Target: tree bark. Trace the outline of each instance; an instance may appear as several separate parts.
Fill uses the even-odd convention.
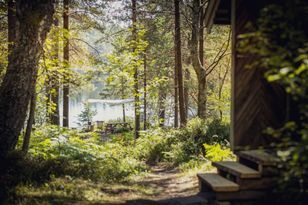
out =
[[[121,92],[122,100],[126,99],[125,98],[124,82],[124,78],[122,76],[121,81]],[[125,107],[125,103],[123,103],[122,106],[123,122],[126,122],[126,116]]]
[[[67,79],[63,87],[63,126],[65,127],[69,127],[69,95],[70,93],[69,80]],[[63,17],[63,26],[64,30],[69,31],[69,0],[64,0],[63,3],[64,8]],[[68,70],[69,64],[69,37],[67,36],[65,36],[65,44],[63,50],[63,58],[65,62],[67,68]]]
[[[122,107],[122,112],[123,118],[123,122],[126,122],[126,114],[125,109],[125,105],[123,102]]]
[[[144,88],[144,103],[143,101],[144,107],[144,130],[147,130],[147,55],[145,51],[144,58],[144,86],[143,84]]]
[[[203,67],[204,65],[204,12],[205,14],[204,9],[203,7],[201,8],[200,9],[200,15],[199,13],[200,18],[199,35],[199,57],[200,63]],[[205,0],[201,0],[202,4],[204,3],[203,1]]]
[[[16,18],[18,22],[18,33],[8,64],[8,68],[0,88],[0,157],[4,157],[6,154],[14,149],[18,141],[18,137],[25,122],[28,105],[33,92],[38,71],[38,65],[42,50],[42,46],[50,29],[52,22],[52,18],[54,11],[54,0],[48,0],[42,1],[36,0],[16,0]]]
[[[139,75],[138,68],[135,64],[134,66],[134,89],[135,103],[134,101],[135,107],[135,132],[134,134],[136,140],[139,136],[140,128],[140,106],[139,87]],[[136,4],[136,0],[132,0],[132,33],[134,44],[133,48],[133,52],[135,52],[137,48],[136,42],[137,40],[137,15]]]
[[[202,9],[200,9],[200,0],[193,0],[192,15],[192,30],[190,50],[191,56],[192,64],[197,76],[198,80],[198,115],[201,119],[205,119],[206,117],[206,72],[204,69],[200,60],[200,53],[202,52],[198,52],[198,47],[200,39],[200,21],[201,17],[200,16]]]
[[[207,94],[206,87],[206,77],[202,76],[201,75],[198,79],[198,117],[202,119],[205,119],[206,117],[206,92]]]
[[[222,79],[219,80],[222,82],[220,82],[218,94],[219,101],[221,101],[223,88],[227,75],[229,70],[228,67],[226,67],[226,71],[225,71]],[[223,116],[223,112],[220,106],[219,105],[220,120],[222,120]],[[220,79],[220,74],[219,77]]]
[[[55,108],[51,114],[50,116],[50,120],[51,124],[60,126],[60,121],[59,102],[59,90],[60,88],[59,83],[60,83],[56,74],[57,73],[52,73],[51,78],[51,88],[52,92],[50,94],[50,98],[51,104],[53,104]],[[54,54],[53,59],[56,62],[55,67],[58,68],[59,66],[59,37],[57,33],[54,37],[55,44],[53,50]],[[59,21],[57,17],[55,17],[54,20],[54,25],[58,30],[59,25]]]
[[[46,122],[49,123],[50,123],[51,105],[50,107],[51,103],[51,81],[50,77],[51,79],[50,72],[49,74],[47,70],[47,73],[45,81],[45,86],[44,84],[45,90],[45,94],[46,102],[45,100],[46,112],[45,114],[46,118]]]
[[[16,30],[17,30],[16,26],[17,21],[16,18],[16,11],[15,13],[16,8],[15,1],[13,0],[8,0],[7,5],[7,10],[8,28],[8,60],[9,62],[12,61],[12,57],[11,56],[14,46],[14,45],[16,38]]]
[[[174,70],[174,127],[177,128],[178,128],[179,119],[179,115],[177,114],[179,114],[178,107],[179,107],[178,102],[178,78],[177,69],[175,65]]]
[[[30,108],[28,120],[26,130],[23,141],[22,150],[25,154],[27,153],[29,148],[30,140],[32,129],[34,123],[35,115],[36,104],[36,100],[37,94],[36,96],[35,86],[34,89],[30,102]]]
[[[165,115],[166,111],[165,107],[166,93],[164,90],[164,88],[160,88],[159,93],[159,100],[158,105],[159,103],[158,108],[159,112],[158,114],[159,120],[158,118],[159,122],[159,127],[164,127],[165,123]]]
[[[179,127],[179,101],[178,90],[179,92],[178,83],[178,70],[177,65],[176,63],[178,59],[175,59],[174,74],[174,127],[177,128]],[[176,52],[177,52],[176,49],[176,35],[174,38],[175,45],[174,46],[174,53],[175,57],[177,55]],[[175,1],[174,3],[177,4],[179,3]]]
[[[199,103],[198,110],[198,115],[201,119],[205,119],[206,117],[206,112],[207,92],[207,76],[205,71],[202,67],[200,70],[201,71],[201,75],[199,77],[199,87],[198,94],[199,92],[198,99]],[[200,18],[199,37],[199,57],[200,65],[204,67],[204,21],[204,7],[200,8],[200,15],[199,13]],[[205,0],[201,0],[202,6],[204,2],[203,1]]]
[[[184,85],[184,91],[185,107],[185,111],[186,117],[188,120],[189,115],[188,117],[189,113],[189,85],[190,77],[190,73],[188,69],[186,69],[185,72],[185,79],[186,83]]]
[[[179,102],[180,122],[180,126],[183,127],[185,126],[187,122],[185,108],[184,89],[183,76],[182,65],[181,46],[181,36],[180,17],[180,11],[179,6],[180,0],[174,0],[175,12],[175,64],[177,72],[178,78],[177,77],[178,83],[178,88]]]

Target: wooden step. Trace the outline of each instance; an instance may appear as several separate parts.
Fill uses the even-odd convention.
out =
[[[247,202],[251,200],[254,200],[262,198],[268,193],[267,191],[263,190],[255,191],[257,190],[245,190],[241,191],[235,192],[215,193],[215,199],[218,201],[223,201],[236,202],[230,204],[241,204],[240,201],[245,202]],[[248,204],[250,204],[249,202]]]
[[[218,168],[218,169],[236,176],[237,177],[245,179],[258,178],[262,177],[261,176],[260,172],[257,171],[239,163],[240,162],[228,161],[224,161],[220,162],[213,162],[212,165]]]
[[[240,190],[261,190],[270,189],[274,187],[275,187],[276,183],[275,177],[263,177],[259,178],[247,179],[238,178],[235,180],[235,184],[236,183],[240,186]]]
[[[279,162],[279,158],[275,157],[274,155],[270,154],[267,152],[263,150],[250,150],[248,151],[241,151],[238,153],[237,154],[239,158],[243,158],[245,159],[253,162],[263,166],[274,166]]]
[[[209,190],[212,190],[216,192],[235,192],[239,190],[239,185],[217,174],[212,173],[208,173],[204,174],[198,173],[200,174],[197,174],[199,180],[200,190],[202,192],[210,188]]]
[[[224,202],[222,201],[236,202],[231,204],[239,204],[239,202],[248,202],[252,200],[256,200],[262,198],[263,198],[269,193],[271,193],[267,190],[239,190],[241,191],[233,192],[208,192],[198,193],[197,196],[201,197],[206,204],[211,205],[216,203],[214,202]]]

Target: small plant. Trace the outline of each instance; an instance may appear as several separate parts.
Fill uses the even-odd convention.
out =
[[[231,148],[224,147],[221,145],[217,143],[212,145],[204,144],[204,147],[206,151],[205,157],[211,161],[217,162],[215,161],[231,160],[235,159],[235,157],[230,149]]]
[[[84,103],[84,107],[81,113],[81,114],[78,115],[78,119],[79,123],[78,124],[82,127],[88,129],[88,127],[92,124],[93,118],[97,113],[97,111],[96,110],[92,110],[90,104],[88,103]]]

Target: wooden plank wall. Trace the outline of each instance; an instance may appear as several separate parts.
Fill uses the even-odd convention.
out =
[[[272,139],[262,134],[264,129],[269,126],[277,127],[281,126],[282,122],[285,118],[286,102],[286,98],[282,89],[277,86],[275,87],[267,83],[262,69],[247,69],[246,65],[251,63],[257,58],[253,56],[242,55],[237,51],[238,41],[237,36],[247,32],[247,22],[255,22],[258,17],[261,7],[263,7],[262,0],[255,1],[239,0],[232,0],[232,19],[233,41],[232,83],[232,108],[231,143],[234,150],[240,149],[247,146],[251,148],[255,148],[262,145],[263,146],[269,145]]]

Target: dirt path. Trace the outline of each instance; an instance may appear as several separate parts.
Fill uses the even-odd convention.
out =
[[[156,200],[161,200],[169,198],[187,196],[196,194],[198,190],[197,188],[198,184],[197,179],[195,175],[189,176],[185,176],[181,175],[177,169],[171,169],[171,170],[163,167],[155,166],[157,167],[153,167],[151,173],[140,182],[141,184],[145,184],[146,186],[151,187],[157,189],[157,195],[155,196]]]
[[[206,204],[203,198],[198,195],[198,182],[195,174],[182,175],[177,169],[170,169],[160,166],[155,166],[151,168],[151,172],[144,177],[139,179],[134,182],[139,185],[144,186],[144,188],[148,190],[153,190],[147,194],[139,195],[135,196],[131,194],[126,195],[126,200],[125,204],[130,205],[175,205],[179,204],[183,205],[200,204]]]
[[[149,172],[144,175],[139,175],[125,183],[123,182],[106,184],[98,183],[80,179],[72,180],[58,178],[60,179],[54,179],[53,184],[58,185],[60,184],[63,188],[51,191],[49,187],[40,189],[34,188],[26,189],[22,192],[20,192],[20,196],[15,204],[22,205],[105,205],[203,205],[208,203],[198,194],[198,185],[196,173],[184,174],[176,169],[169,169],[163,166],[153,166]],[[71,192],[67,194],[69,190]]]

